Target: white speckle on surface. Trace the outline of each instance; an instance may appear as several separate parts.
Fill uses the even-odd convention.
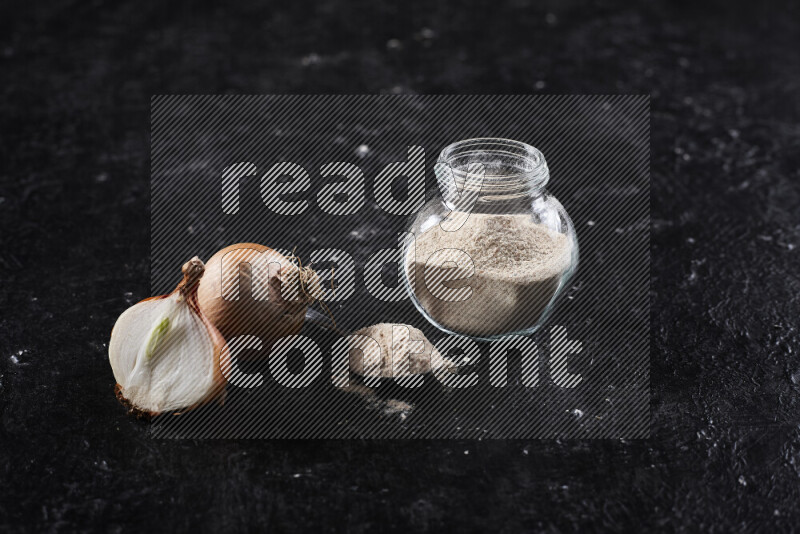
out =
[[[95,177],[95,181],[98,183],[103,183],[107,181],[108,179],[108,174],[104,172],[102,172]]]
[[[431,29],[426,27],[419,31],[420,38],[428,40],[435,38],[435,32]]]
[[[470,453],[470,451],[469,450],[465,450],[464,453],[464,455],[469,455]]]
[[[685,241],[690,244],[694,244],[696,242],[694,238],[690,237]]]
[[[522,454],[526,456],[530,455],[529,454],[529,452],[528,448],[526,448],[522,450]]]
[[[586,223],[588,224],[586,225],[591,227],[595,225],[596,224],[595,221],[591,220],[590,220]]]
[[[357,157],[362,158],[366,157],[370,153],[370,149],[366,144],[362,144],[357,147],[355,152]]]
[[[734,139],[738,139],[740,135],[740,133],[739,131],[735,129],[731,129],[728,133]]]
[[[301,478],[302,476],[302,474],[300,473],[296,473],[291,476],[296,479],[298,478]]]
[[[571,411],[572,415],[578,418],[579,418],[583,417],[584,413],[583,411],[577,408],[576,408]]]
[[[402,44],[400,40],[395,38],[388,40],[386,44],[387,49],[392,50],[398,50],[402,48]]]
[[[301,65],[305,67],[311,66],[320,63],[321,59],[318,54],[312,52],[301,59]]]
[[[743,486],[747,486],[747,482],[745,477],[742,475],[740,475],[738,479],[739,484]]]
[[[11,362],[16,365],[19,364],[19,360],[16,355],[12,355],[10,358]]]

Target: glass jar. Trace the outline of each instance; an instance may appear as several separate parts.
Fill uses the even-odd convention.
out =
[[[544,157],[536,148],[521,142],[503,139],[482,138],[460,141],[444,148],[435,169],[440,191],[409,219],[408,238],[403,250],[405,285],[414,304],[429,321],[443,331],[486,340],[508,335],[532,334],[543,323],[578,264],[578,244],[573,224],[561,204],[544,190],[550,175]]]

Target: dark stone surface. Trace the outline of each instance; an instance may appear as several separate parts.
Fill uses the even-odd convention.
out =
[[[630,7],[571,2],[546,5],[518,1],[465,4],[460,7],[296,2],[283,6],[227,7],[208,12],[192,6],[6,3],[0,9],[0,132],[0,417],[0,527],[4,530],[244,530],[258,526],[279,531],[482,530],[504,531],[684,530],[688,531],[793,530],[800,519],[800,378],[797,259],[800,243],[799,17],[796,5],[759,3]],[[151,93],[377,93],[394,91],[421,93],[650,93],[652,97],[652,439],[637,441],[175,441],[151,441],[143,424],[126,417],[113,395],[105,344],[119,311],[148,295],[148,104]]]

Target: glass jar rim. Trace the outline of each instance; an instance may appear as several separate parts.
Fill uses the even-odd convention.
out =
[[[438,163],[446,165],[450,170],[458,188],[474,189],[478,188],[487,194],[528,190],[537,190],[543,188],[549,180],[549,170],[543,154],[536,148],[524,142],[502,138],[472,138],[453,143],[444,148],[438,157]],[[477,174],[472,166],[476,164],[483,164],[483,174]]]

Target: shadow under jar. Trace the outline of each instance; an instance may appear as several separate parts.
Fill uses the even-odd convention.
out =
[[[573,224],[561,204],[544,190],[550,175],[543,155],[532,146],[513,140],[484,138],[458,141],[443,150],[436,165],[439,193],[411,218],[408,230],[415,238],[408,240],[404,249],[404,282],[415,305],[429,321],[443,331],[481,339],[493,339],[508,335],[532,334],[544,322],[560,292],[578,266],[578,244]]]

